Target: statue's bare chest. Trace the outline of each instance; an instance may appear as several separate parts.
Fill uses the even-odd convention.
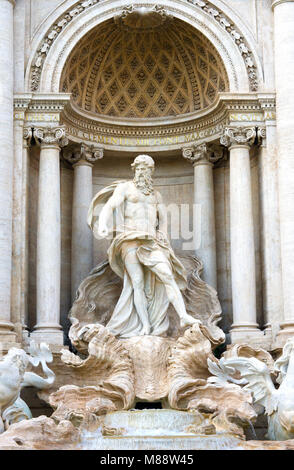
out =
[[[157,202],[155,195],[153,194],[146,195],[141,191],[134,186],[128,189],[126,193],[125,201],[126,203],[144,205],[155,205]]]

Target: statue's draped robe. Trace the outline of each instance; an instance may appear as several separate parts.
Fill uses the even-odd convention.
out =
[[[110,319],[106,327],[115,335],[126,338],[132,336],[140,335],[143,326],[135,308],[132,282],[125,268],[121,249],[124,242],[137,240],[140,246],[136,249],[137,258],[144,267],[144,289],[147,301],[147,306],[152,335],[162,335],[168,330],[169,322],[166,312],[169,304],[165,286],[157,274],[157,267],[159,263],[165,263],[169,265],[180,289],[184,290],[187,286],[185,269],[181,262],[177,259],[167,239],[158,239],[143,231],[128,230],[124,225],[124,203],[115,210],[113,228],[113,220],[107,221],[109,232],[114,234],[108,253],[109,263],[112,269],[123,281],[123,289]],[[99,211],[112,195],[115,188],[123,181],[118,181],[100,191],[94,198],[89,209],[88,218],[88,223],[97,238]]]

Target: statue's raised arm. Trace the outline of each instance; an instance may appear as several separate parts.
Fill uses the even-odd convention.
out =
[[[108,200],[102,209],[99,217],[98,228],[98,235],[104,238],[108,236],[109,232],[108,226],[110,220],[113,227],[113,222],[114,210],[119,208],[124,202],[125,197],[126,185],[125,183],[120,183],[115,189],[112,196]]]

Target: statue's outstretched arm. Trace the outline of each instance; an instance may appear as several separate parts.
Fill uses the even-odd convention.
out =
[[[125,184],[120,184],[114,191],[112,196],[108,200],[102,209],[99,217],[98,232],[99,236],[104,238],[108,236],[108,221],[113,217],[113,213],[114,209],[118,208],[124,201],[125,197]]]

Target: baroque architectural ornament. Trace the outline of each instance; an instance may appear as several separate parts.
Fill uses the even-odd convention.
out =
[[[68,140],[66,137],[65,128],[63,127],[54,128],[52,127],[42,127],[38,128],[34,128],[33,133],[34,137],[39,144],[44,146],[48,145],[50,146],[51,145],[55,146],[57,145],[61,147],[65,146],[68,144]]]
[[[51,47],[53,43],[72,20],[89,8],[95,6],[100,0],[79,1],[75,6],[67,10],[56,22],[50,29],[41,43],[33,60],[31,69],[30,86],[31,91],[37,91],[39,88],[41,75],[44,63]],[[237,46],[240,53],[245,64],[251,91],[257,91],[258,87],[258,82],[257,69],[253,54],[248,45],[245,38],[233,22],[220,10],[215,8],[209,1],[195,0],[186,0],[190,3],[204,11],[226,31]],[[160,8],[154,15],[161,17],[161,22],[165,15]]]
[[[207,108],[217,99],[218,92],[227,91],[229,86],[225,68],[218,53],[212,44],[208,43],[204,36],[193,28],[179,20],[175,20],[164,29],[160,28],[153,31],[123,31],[115,26],[112,19],[93,29],[79,42],[67,59],[61,79],[61,91],[71,92],[73,101],[77,107],[95,114],[131,118],[154,118],[164,116],[175,116]]]
[[[74,164],[82,160],[83,160],[91,164],[103,158],[103,152],[104,154],[103,148],[92,145],[87,145],[83,143],[81,144],[76,144],[73,146],[67,146],[63,153],[63,157],[70,163]]]
[[[293,439],[294,435],[294,382],[293,378],[294,362],[294,341],[292,337],[285,344],[282,355],[277,359],[273,365],[265,360],[268,358],[249,357],[253,354],[247,354],[235,348],[235,353],[220,359],[219,363],[212,362],[208,359],[209,370],[215,377],[211,382],[222,384],[231,383],[235,383],[243,386],[243,390],[252,391],[255,407],[261,415],[264,409],[268,419],[268,438],[272,440],[278,440]],[[276,375],[276,382],[280,385],[278,389],[274,385],[271,374]],[[236,377],[239,374],[238,380]]]
[[[165,26],[172,20],[172,16],[167,14],[165,8],[159,5],[155,5],[152,7],[136,7],[132,5],[124,8],[121,14],[115,17],[115,23],[121,27],[126,30],[135,30],[139,32],[146,31],[152,31],[158,28]]]
[[[33,131],[31,127],[24,127],[23,132],[23,137],[27,143],[27,145],[30,145],[33,135]]]
[[[203,143],[204,144],[183,147],[182,152],[183,157],[195,165],[203,163],[211,163],[211,164],[215,163],[219,160],[224,157],[224,153],[222,149],[216,145]]]
[[[235,127],[229,127],[225,128],[223,135],[221,136],[220,143],[225,146],[230,147],[238,145],[251,145],[254,143],[256,136],[256,127],[247,127],[237,126]]]
[[[55,379],[55,374],[47,367],[47,362],[52,362],[53,358],[48,346],[44,343],[37,345],[32,340],[29,350],[29,355],[24,350],[13,347],[9,351],[0,361],[0,434],[11,425],[25,419],[31,419],[32,415],[27,405],[20,397],[20,392],[23,387],[35,387],[39,389],[45,389],[50,387],[53,383]],[[43,378],[35,373],[31,372],[29,366],[37,367],[40,363],[43,371],[47,377]]]

